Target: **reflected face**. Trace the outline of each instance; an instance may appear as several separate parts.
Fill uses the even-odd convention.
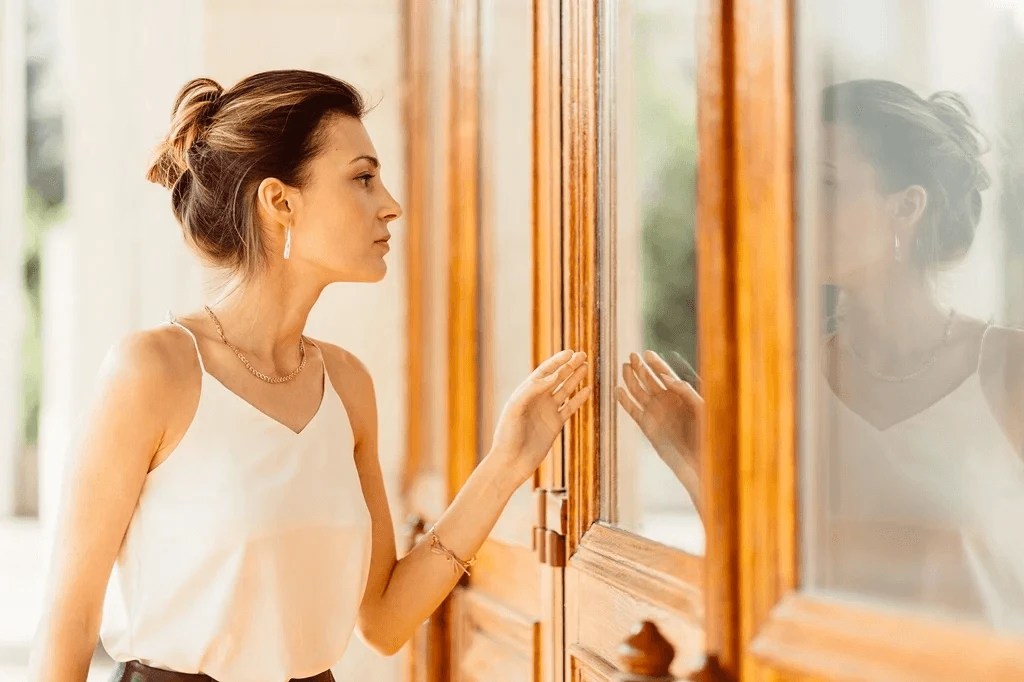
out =
[[[385,256],[391,248],[387,241],[390,237],[389,224],[401,216],[401,208],[385,187],[380,177],[380,166],[375,149],[361,121],[348,117],[336,117],[326,123],[326,139],[321,153],[310,162],[307,183],[301,190],[301,209],[293,228],[291,258],[313,266],[330,281],[373,282],[381,280],[386,274]]]
[[[895,260],[895,223],[892,209],[894,197],[882,189],[882,176],[863,153],[855,131],[845,124],[826,124],[826,153],[820,170],[821,190],[820,236],[822,245],[822,272],[825,282],[849,288],[868,282],[890,268]]]

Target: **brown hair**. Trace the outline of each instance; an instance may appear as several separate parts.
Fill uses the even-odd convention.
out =
[[[331,116],[340,115],[360,119],[367,113],[363,99],[353,86],[325,74],[299,70],[282,70],[257,73],[244,79],[226,91],[210,78],[197,78],[185,84],[174,102],[169,133],[157,147],[146,178],[171,190],[172,208],[188,243],[209,262],[252,276],[267,264],[266,242],[258,219],[256,189],[265,178],[274,177],[293,187],[302,187],[307,180],[308,163],[321,151],[324,140],[322,124]]]
[[[982,211],[982,192],[990,186],[990,178],[980,158],[987,148],[987,142],[974,123],[971,110],[962,96],[949,91],[938,92],[925,99],[901,84],[882,80],[854,80],[825,88],[821,115],[825,122],[842,122],[852,126],[866,155],[880,171],[886,191],[897,191],[916,184],[925,188],[928,198],[926,220],[915,232],[911,247],[912,261],[921,269],[959,262],[971,248]]]

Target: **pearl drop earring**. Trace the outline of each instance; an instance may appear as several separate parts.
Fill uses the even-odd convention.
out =
[[[286,229],[286,240],[284,248],[283,258],[287,260],[290,256],[291,246],[291,226],[289,225]]]

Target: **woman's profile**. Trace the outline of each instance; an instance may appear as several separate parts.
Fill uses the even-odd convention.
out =
[[[541,364],[509,399],[496,428],[492,445],[452,504],[418,545],[399,561],[377,450],[378,419],[372,379],[361,361],[342,348],[304,336],[307,317],[324,288],[335,282],[377,282],[385,276],[391,226],[402,211],[380,179],[382,165],[363,125],[364,103],[353,87],[328,75],[296,70],[258,73],[225,90],[209,78],[186,83],[174,105],[170,132],[159,146],[147,177],[169,189],[173,211],[192,250],[228,275],[222,297],[204,308],[125,338],[109,352],[98,391],[66,470],[44,610],[31,656],[31,679],[41,682],[84,682],[98,635],[118,665],[113,681],[285,682],[292,679],[333,680],[329,668],[340,659],[353,632],[382,654],[394,654],[451,591],[488,535],[513,492],[533,474],[563,426],[590,395],[585,354],[562,351]]]

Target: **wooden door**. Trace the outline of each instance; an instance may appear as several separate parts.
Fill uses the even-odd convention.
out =
[[[728,169],[722,50],[723,19],[717,3],[567,0],[561,4],[563,110],[565,321],[566,345],[584,349],[597,360],[594,371],[595,397],[569,429],[566,452],[569,499],[569,556],[565,579],[565,671],[568,680],[611,680],[631,671],[619,650],[636,626],[647,621],[675,651],[670,670],[676,677],[735,670],[736,660],[721,655],[737,608],[732,596],[736,534],[728,481],[735,451],[734,377],[728,210],[722,184]],[[677,374],[699,386],[707,402],[704,421],[693,419],[689,426],[703,430],[703,477],[672,463],[615,401],[615,388],[626,384],[622,366],[646,348],[656,350]],[[703,509],[703,524],[695,509],[697,499]]]
[[[549,3],[538,2],[539,12],[518,0],[454,0],[438,3],[409,0],[406,38],[410,53],[406,114],[410,123],[410,199],[429,220],[416,216],[410,205],[410,391],[411,437],[406,489],[411,512],[410,528],[422,528],[437,516],[436,500],[450,501],[489,447],[497,416],[512,391],[559,343],[558,166],[557,71]],[[477,563],[414,646],[411,679],[478,680],[556,680],[556,648],[561,642],[561,532],[542,528],[541,515],[557,520],[562,499],[560,442],[551,461],[515,494],[477,558]],[[548,515],[538,514],[538,502],[548,502]],[[429,448],[443,453],[440,459],[426,454]],[[427,403],[445,404],[441,412]]]
[[[954,461],[978,460],[969,478],[946,477],[927,493],[928,480],[917,475],[894,491],[890,474],[877,470],[877,484],[859,487],[859,512],[845,506],[858,470],[844,465],[851,443],[852,410],[838,405],[822,381],[822,311],[819,287],[823,270],[832,275],[842,226],[823,179],[829,164],[842,166],[850,157],[823,120],[851,120],[843,102],[826,106],[825,86],[857,79],[878,79],[909,87],[925,98],[937,90],[953,91],[970,105],[976,126],[993,144],[981,158],[993,181],[984,184],[965,128],[955,128],[965,116],[938,110],[946,119],[921,117],[935,138],[900,135],[886,151],[931,159],[911,180],[924,183],[935,201],[951,157],[933,156],[930,140],[956,140],[954,162],[973,168],[962,191],[979,189],[981,211],[970,220],[972,243],[966,258],[951,258],[933,291],[941,305],[955,307],[965,340],[989,318],[1006,325],[1020,297],[1012,278],[1019,266],[1017,207],[1020,188],[1016,147],[1006,141],[1020,138],[1020,98],[999,85],[1022,75],[1020,10],[1006,3],[973,1],[868,3],[734,0],[731,4],[731,96],[734,106],[737,292],[740,440],[737,498],[739,517],[739,640],[742,680],[1024,680],[1024,639],[1019,628],[1020,544],[995,531],[1005,522],[1020,528],[1021,479],[1007,474],[984,495],[962,495],[964,524],[954,532],[982,537],[992,563],[973,570],[958,570],[962,550],[940,552],[937,531],[952,518],[939,502],[949,490],[987,479],[989,459],[1006,455],[1011,471],[1020,450],[993,433],[988,408],[959,392],[964,417],[924,422],[947,402],[938,397],[918,421],[892,427],[898,466],[910,467],[913,456],[936,455],[928,471],[942,476],[942,443],[964,438]],[[881,531],[851,532],[851,526],[885,518],[897,506],[905,511],[896,546]],[[996,583],[984,576],[1003,576],[990,597],[974,603],[959,596]],[[862,112],[892,100],[872,94],[855,100]],[[854,125],[861,141],[879,132],[860,119]],[[945,577],[941,590],[926,589],[925,573]],[[900,111],[930,112],[935,105],[909,104]],[[883,170],[894,160],[865,152]],[[944,40],[979,47],[967,55]],[[962,421],[971,422],[972,436],[961,436]],[[899,242],[885,252],[899,261]],[[966,196],[949,191],[950,206]],[[917,231],[910,246],[918,259]]]
[[[452,0],[429,2],[406,0],[403,15],[403,40],[406,47],[403,112],[408,127],[406,201],[406,259],[408,291],[408,407],[407,453],[400,481],[404,523],[403,543],[408,550],[441,515],[457,491],[451,459],[450,406],[451,351],[448,321],[451,296],[448,262],[451,256],[451,219],[454,178],[450,159],[453,132],[452,117],[454,83],[451,74],[452,53],[449,46],[454,17]],[[409,647],[407,678],[410,682],[447,682],[450,678],[448,615],[450,604],[446,601],[418,631]]]

